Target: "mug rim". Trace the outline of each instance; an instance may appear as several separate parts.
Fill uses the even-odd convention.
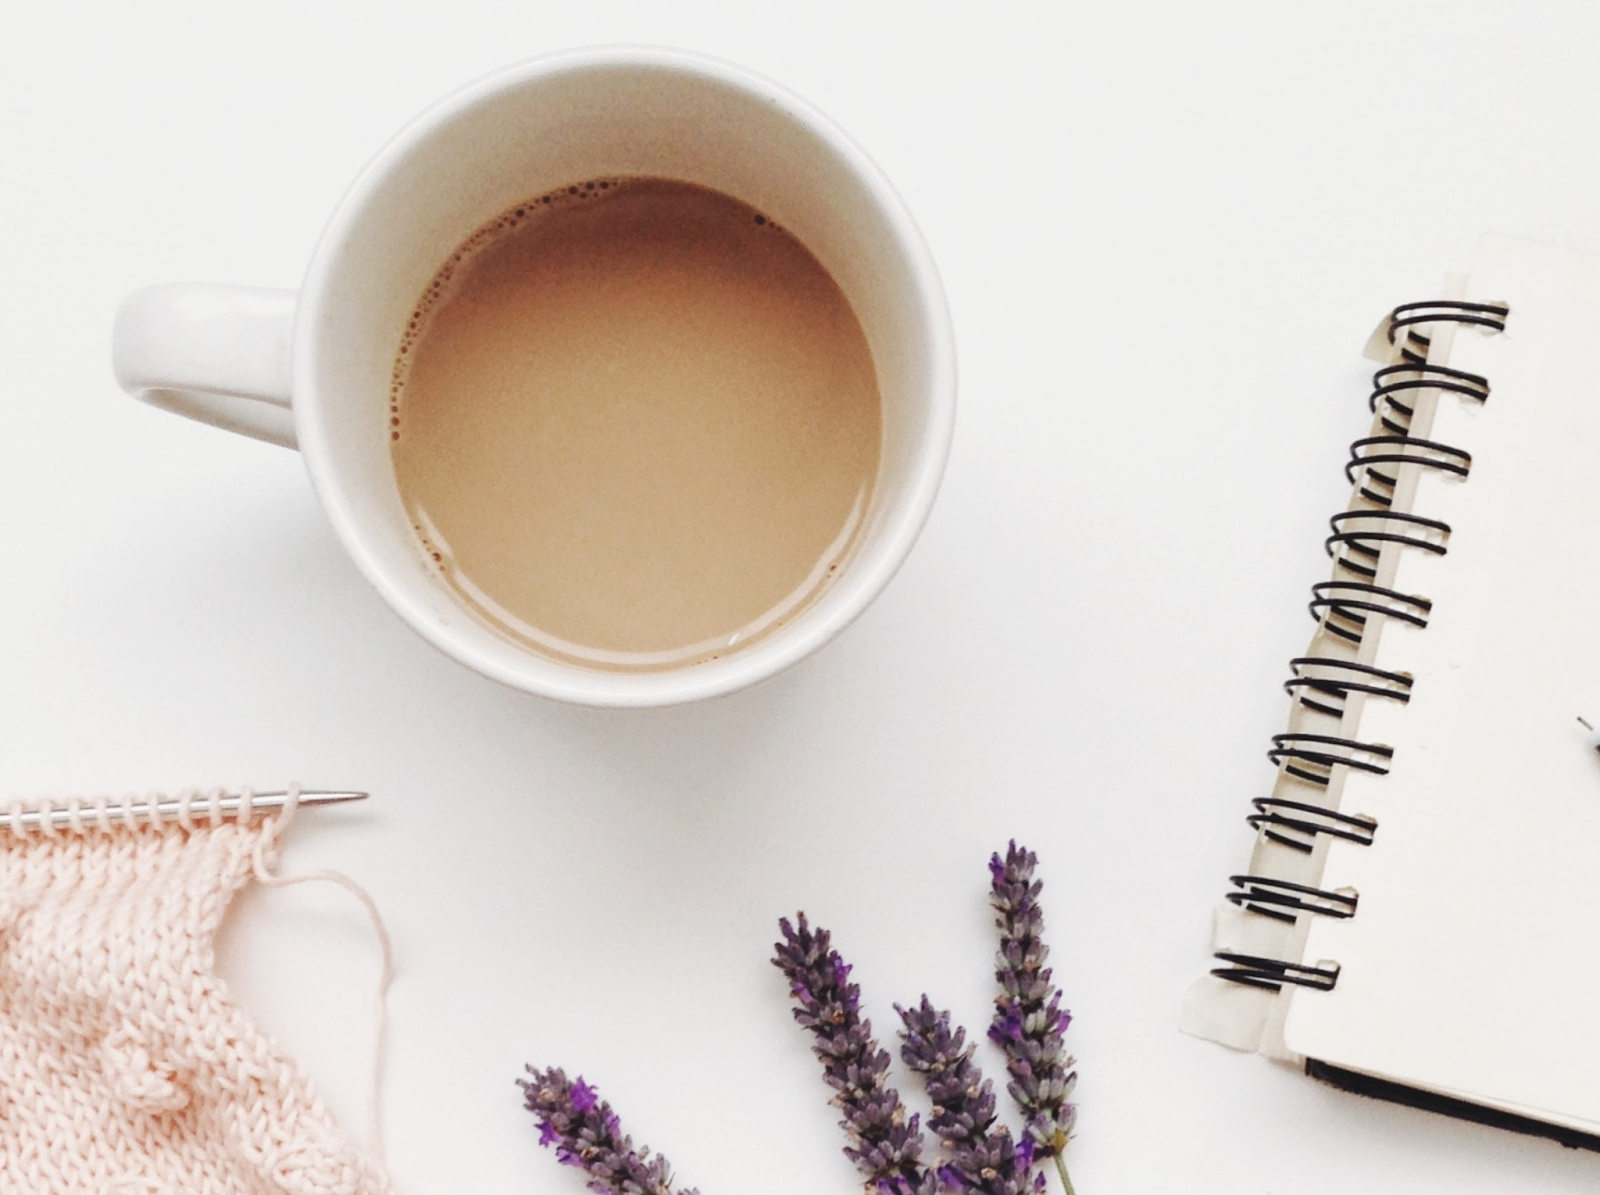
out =
[[[662,47],[623,45],[566,50],[513,63],[455,89],[413,117],[373,155],[343,194],[314,250],[303,282],[293,330],[293,412],[299,446],[315,491],[346,551],[381,597],[423,639],[454,660],[513,688],[567,702],[593,706],[632,707],[674,705],[739,691],[783,671],[831,641],[872,603],[903,564],[928,518],[946,466],[954,431],[955,391],[954,340],[946,298],[933,258],[907,207],[881,169],[843,129],[804,98],[742,66],[694,52]],[[922,443],[909,477],[897,490],[894,518],[872,556],[858,556],[812,609],[813,616],[717,661],[655,671],[608,671],[561,663],[504,639],[502,652],[490,653],[453,635],[412,591],[411,578],[399,579],[370,546],[334,457],[316,378],[318,328],[325,318],[324,291],[348,235],[361,221],[366,203],[379,181],[453,117],[502,94],[563,73],[619,68],[670,69],[728,84],[749,95],[780,102],[785,117],[801,125],[838,153],[891,227],[914,281],[914,301],[929,335],[926,415],[917,423]]]

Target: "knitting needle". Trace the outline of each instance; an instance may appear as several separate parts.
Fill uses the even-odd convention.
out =
[[[53,826],[71,826],[75,817],[80,824],[89,824],[99,819],[98,806],[80,800],[75,811],[70,807],[51,804],[43,809],[25,809],[16,814],[9,814],[0,806],[0,823],[14,830],[42,827],[46,820]],[[111,819],[130,818],[134,820],[177,820],[184,804],[177,797],[160,797],[153,805],[147,800],[125,805],[121,803],[107,805],[105,812]],[[298,795],[298,804],[303,806],[337,804],[367,799],[368,792],[301,789]],[[251,812],[283,807],[289,795],[286,791],[252,793],[249,805]],[[216,811],[226,816],[238,814],[245,804],[242,794],[230,793],[220,796],[215,803]],[[204,820],[210,816],[214,803],[207,797],[197,794],[188,801],[190,818]]]

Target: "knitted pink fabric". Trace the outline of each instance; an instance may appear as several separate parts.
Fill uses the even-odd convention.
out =
[[[276,855],[281,817],[133,824],[104,817],[86,804],[73,828],[22,831],[1,812],[0,853],[0,1191],[7,1195],[374,1195],[388,1190],[387,1181],[340,1134],[299,1066],[251,1024],[213,971],[215,934],[230,900]]]

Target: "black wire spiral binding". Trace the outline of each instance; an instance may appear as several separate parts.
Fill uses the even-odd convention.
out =
[[[1211,969],[1211,974],[1235,983],[1279,991],[1285,983],[1323,991],[1332,990],[1336,985],[1340,969],[1337,964],[1326,967],[1309,966],[1266,957],[1230,952],[1217,952],[1213,957],[1232,966]]]
[[[1353,441],[1345,472],[1363,506],[1355,505],[1333,517],[1325,546],[1337,568],[1357,578],[1314,584],[1309,610],[1324,632],[1359,646],[1375,616],[1425,629],[1432,611],[1432,600],[1376,584],[1383,546],[1390,543],[1440,556],[1446,554],[1452,528],[1442,521],[1392,509],[1401,467],[1414,466],[1466,480],[1473,460],[1466,451],[1409,434],[1416,409],[1410,393],[1422,389],[1452,393],[1477,403],[1487,402],[1491,388],[1484,376],[1427,362],[1432,337],[1422,329],[1445,321],[1503,332],[1509,311],[1506,305],[1454,301],[1403,304],[1392,311],[1387,324],[1388,343],[1399,345],[1401,361],[1375,371],[1369,405],[1384,432]],[[1294,658],[1285,688],[1303,708],[1338,719],[1352,694],[1404,704],[1411,699],[1412,676],[1328,655]],[[1375,819],[1300,800],[1273,796],[1256,799],[1247,822],[1265,840],[1308,854],[1323,836],[1371,846],[1379,824]],[[1274,736],[1268,757],[1284,774],[1325,789],[1339,768],[1385,776],[1395,753],[1389,746],[1326,733],[1290,732]],[[1236,875],[1226,899],[1249,912],[1293,924],[1302,914],[1348,919],[1356,913],[1357,895],[1317,888],[1270,876]],[[1279,992],[1287,984],[1325,991],[1335,988],[1339,964],[1313,966],[1257,955],[1219,951],[1211,974],[1235,983]]]
[[[1402,358],[1413,363],[1426,363],[1426,356],[1431,344],[1431,337],[1414,330],[1417,326],[1446,321],[1486,327],[1496,332],[1504,330],[1508,308],[1503,305],[1441,300],[1404,304],[1392,310],[1387,327],[1387,336],[1390,344],[1395,344],[1400,329],[1408,328],[1406,344],[1401,347]]]
[[[1369,665],[1327,657],[1299,657],[1289,662],[1293,675],[1284,684],[1285,690],[1295,697],[1302,706],[1338,718],[1343,716],[1346,696],[1354,692],[1392,699],[1403,704],[1409,702],[1413,678],[1407,674],[1383,670]]]
[[[1240,906],[1273,918],[1293,923],[1298,912],[1306,912],[1343,919],[1354,915],[1358,901],[1357,895],[1330,891],[1270,877],[1251,875],[1234,875],[1229,880],[1239,891],[1228,893],[1226,899]]]
[[[1267,753],[1270,761],[1280,766],[1287,773],[1322,787],[1330,783],[1333,767],[1340,766],[1384,776],[1389,771],[1388,762],[1393,756],[1393,749],[1383,744],[1367,743],[1339,736],[1307,733],[1286,733],[1273,736],[1274,747]]]
[[[1280,798],[1256,798],[1252,803],[1258,812],[1247,818],[1247,822],[1270,840],[1304,853],[1310,853],[1314,848],[1316,836],[1323,834],[1370,846],[1377,831],[1377,820],[1366,816],[1345,814],[1339,811],[1308,803]]]
[[[1470,454],[1443,444],[1402,434],[1365,437],[1352,443],[1350,459],[1345,468],[1346,479],[1359,487],[1360,496],[1387,509],[1392,505],[1397,478],[1393,472],[1381,472],[1373,466],[1413,464],[1434,469],[1462,478],[1469,475],[1471,460]]]
[[[1400,396],[1411,390],[1425,388],[1452,392],[1480,402],[1486,401],[1489,393],[1488,381],[1480,375],[1444,366],[1417,362],[1392,365],[1379,369],[1373,376],[1374,388],[1369,398],[1369,406],[1375,415],[1380,415],[1384,428],[1396,434],[1405,435],[1414,414],[1414,406],[1402,400]]]
[[[1375,579],[1382,544],[1393,542],[1443,556],[1446,552],[1450,528],[1447,523],[1404,512],[1349,509],[1330,518],[1332,533],[1325,541],[1326,550],[1341,568],[1365,579]]]
[[[1324,582],[1313,586],[1313,598],[1308,607],[1312,617],[1329,633],[1359,645],[1368,622],[1368,614],[1381,614],[1421,628],[1426,628],[1433,603],[1427,598],[1406,595],[1394,590],[1363,582]]]

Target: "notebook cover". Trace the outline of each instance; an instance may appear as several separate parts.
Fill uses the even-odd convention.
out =
[[[1281,1042],[1289,1055],[1318,1059],[1323,1076],[1359,1074],[1363,1090],[1382,1082],[1443,1093],[1428,1100],[1465,1101],[1567,1127],[1543,1134],[1561,1139],[1581,1126],[1600,1127],[1600,1035],[1593,1032],[1593,993],[1600,989],[1600,761],[1577,717],[1600,715],[1600,257],[1502,237],[1487,237],[1475,257],[1465,298],[1509,304],[1504,333],[1457,329],[1447,364],[1487,376],[1493,389],[1486,403],[1441,401],[1428,436],[1472,453],[1471,473],[1464,481],[1432,471],[1418,479],[1412,509],[1450,525],[1448,553],[1402,552],[1392,586],[1433,601],[1425,629],[1385,620],[1371,662],[1415,675],[1410,703],[1375,702],[1359,714],[1358,737],[1394,748],[1386,774],[1349,773],[1339,808],[1373,815],[1379,827],[1370,846],[1328,842],[1319,886],[1360,895],[1349,919],[1302,915],[1300,961],[1338,964],[1334,991],[1285,990]]]

